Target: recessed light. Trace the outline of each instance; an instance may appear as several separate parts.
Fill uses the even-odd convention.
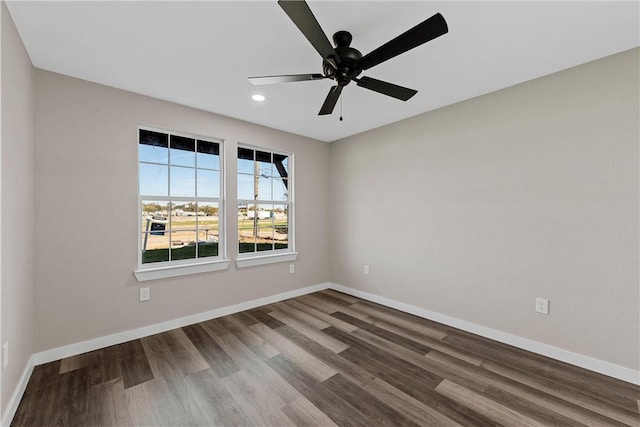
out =
[[[252,97],[253,100],[256,101],[261,102],[265,100],[265,97],[262,95],[258,94],[254,94]]]

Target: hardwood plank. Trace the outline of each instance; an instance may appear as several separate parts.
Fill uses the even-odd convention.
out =
[[[286,326],[276,329],[276,332],[282,335],[308,352],[316,357],[327,365],[347,378],[362,387],[375,379],[375,375],[339,355],[337,355],[304,335]]]
[[[636,424],[640,425],[640,414],[612,405],[587,395],[579,393],[565,387],[561,384],[542,378],[535,378],[525,374],[515,369],[493,362],[484,362],[482,367],[501,376],[531,387],[546,394],[550,395],[582,407],[622,423],[630,425]]]
[[[315,308],[320,311],[329,314],[331,314],[339,310],[340,308],[345,306],[328,301],[321,298],[316,294],[308,294],[297,298],[297,300],[303,303]]]
[[[364,388],[379,399],[386,402],[393,407],[401,408],[406,417],[420,425],[428,426],[447,427],[457,427],[462,425],[445,416],[440,412],[409,395],[379,378],[375,378],[374,380],[364,386]]]
[[[247,347],[233,334],[226,334],[213,337],[214,339],[227,354],[232,357],[236,364],[248,373],[252,374],[260,378],[269,383],[271,392],[277,394],[283,402],[290,402],[300,397],[299,393],[289,384],[285,381],[270,367],[263,361],[259,355],[253,352]]]
[[[437,362],[432,359],[426,358],[422,355],[413,351],[363,330],[358,330],[353,332],[353,336],[358,338],[367,343],[379,348],[381,352],[387,352],[416,366],[422,369],[435,374],[440,377],[451,380],[472,390],[482,392],[486,387],[480,382],[478,382],[476,377],[470,377],[461,375],[456,368],[442,363]]]
[[[283,323],[272,317],[268,313],[268,309],[257,308],[252,310],[247,311],[247,314],[259,321],[262,324],[272,329],[274,329],[278,327],[283,326]],[[250,326],[252,327],[256,325]]]
[[[370,425],[360,412],[350,404],[337,396],[329,390],[320,382],[288,360],[285,355],[282,354],[267,360],[267,363],[314,405],[318,408],[334,422],[338,425],[346,427],[370,427]]]
[[[47,416],[45,423],[49,424],[62,426],[73,425],[79,425],[85,422],[88,406],[87,391],[88,393],[88,377],[86,367],[60,374],[59,379],[53,390],[54,399],[51,407],[51,411]]]
[[[419,426],[404,416],[401,409],[396,410],[387,405],[384,401],[378,399],[369,393],[364,389],[352,383],[347,379],[338,373],[324,382],[325,387],[339,397],[350,404],[361,413],[375,425],[390,426]]]
[[[502,425],[511,425],[525,427],[543,427],[543,424],[536,421],[509,409],[493,401],[448,380],[445,380],[436,387],[436,391],[441,394],[459,402],[477,412],[482,414],[498,423]]]
[[[126,399],[123,381],[120,377],[91,387],[88,392],[88,414],[86,424],[90,426],[131,426],[135,425],[130,416],[127,398]]]
[[[125,389],[152,380],[154,376],[140,339],[121,344],[117,347],[118,351],[118,359]]]
[[[532,405],[538,406],[539,408],[561,414],[575,421],[576,424],[581,424],[594,427],[603,426],[620,426],[621,424],[617,422],[558,398],[538,391],[532,388],[509,379],[477,367],[473,365],[460,363],[458,369],[466,375],[474,375],[484,384],[488,387],[493,386],[505,392],[526,400]],[[447,360],[447,356],[434,352],[424,357],[436,359],[437,360]]]
[[[35,366],[31,376],[28,384],[29,386],[33,385],[36,390],[44,388],[57,382],[59,378],[58,375],[59,374],[62,360],[59,360],[36,366]]]
[[[295,300],[287,300],[287,301],[274,304],[275,310],[291,317],[305,324],[318,330],[321,330],[332,325],[309,313],[303,306],[301,310]]]
[[[87,367],[90,361],[90,357],[88,353],[84,353],[79,355],[69,357],[62,359],[59,373],[63,373],[82,368]]]
[[[189,394],[184,392],[189,389],[185,384],[186,380],[182,378],[176,378],[170,382],[161,377],[159,377],[124,390],[129,406],[130,415],[134,425],[178,425],[185,426],[198,424],[203,418],[189,410],[190,405]]]
[[[489,419],[452,400],[440,395],[433,390],[443,380],[431,373],[415,367],[407,362],[390,355],[381,356],[376,348],[333,328],[328,328],[325,332],[344,340],[349,343],[351,347],[340,355],[374,374],[379,378],[418,400],[434,408],[445,416],[462,425],[491,426],[495,423]]]
[[[298,366],[310,375],[319,381],[323,381],[337,373],[334,369],[332,369],[312,355],[275,332],[267,326],[261,324],[257,324],[250,327],[257,334],[276,348],[294,362]]]
[[[440,331],[431,328],[424,323],[417,320],[407,320],[374,307],[358,303],[351,305],[350,308],[356,311],[377,319],[381,320],[400,328],[436,339],[441,339],[447,336],[446,334]]]
[[[200,325],[196,324],[181,328],[190,340],[208,365],[217,376],[221,378],[239,371],[239,368],[232,358],[218,345],[216,341],[211,339],[212,338]]]
[[[264,360],[279,354],[279,351],[259,336],[243,323],[237,319],[235,316],[227,316],[226,320],[231,323],[236,325],[238,329],[234,334],[240,341],[254,353]],[[226,335],[211,329],[210,328],[210,323],[202,323],[203,328],[213,337],[223,336]],[[250,325],[255,325],[260,323],[253,323]]]
[[[319,320],[322,326],[321,329],[331,326],[346,332],[351,332],[357,329],[357,327],[341,320],[315,308],[297,299],[295,300],[288,300],[286,304],[302,312],[305,312],[314,318]]]
[[[331,297],[339,299],[349,304],[357,303],[357,302],[361,301],[359,298],[351,296],[341,292],[330,289],[327,289],[320,291],[320,293],[331,296]]]
[[[366,370],[380,378],[392,384],[389,380],[396,382],[404,382],[406,385],[411,384],[415,386],[419,389],[429,389],[433,390],[442,380],[442,378],[421,369],[406,361],[365,342],[359,339],[332,328],[327,328],[327,333],[349,344],[350,348],[341,353],[342,357],[358,365],[362,366],[361,361],[366,364]]]
[[[189,374],[208,369],[209,365],[204,359],[194,345],[185,334],[182,329],[176,329],[141,339],[142,345],[149,365],[153,373],[154,378],[163,378],[166,380],[179,379],[185,377]]]
[[[203,425],[222,426],[240,425],[247,426],[252,425],[251,420],[233,398],[221,379],[219,379],[210,369],[188,375],[187,380],[191,385],[194,390],[195,397],[194,404],[199,407],[201,412],[207,420]]]
[[[558,413],[542,406],[532,405],[526,398],[504,391],[493,386],[489,386],[480,394],[483,396],[514,411],[530,418],[546,426],[563,427],[573,427],[577,425],[585,425],[572,418]]]
[[[398,334],[378,327],[365,321],[353,317],[347,314],[340,312],[336,312],[331,315],[335,317],[352,324],[360,329],[399,345],[418,354],[424,355],[430,352],[432,349],[424,344],[417,342]]]
[[[110,381],[119,378],[123,376],[122,371],[121,360],[119,346],[111,346],[106,348],[87,353],[88,365],[89,385],[95,385]]]
[[[317,298],[339,306],[346,307],[350,306],[352,303],[342,298],[332,295],[330,291],[319,291],[309,295]]]
[[[280,410],[286,403],[275,393],[271,392],[269,383],[259,376],[247,372],[243,370],[235,373],[226,377],[221,380],[231,395],[243,412],[251,421],[251,425],[259,425],[290,426],[295,424]]]
[[[518,369],[531,375],[545,377],[571,388],[576,392],[589,395],[628,410],[635,411],[637,407],[636,400],[640,395],[640,388],[623,382],[558,361],[554,360],[520,349],[470,334],[458,333],[447,335],[444,341],[455,343],[459,348],[463,348],[472,353],[478,354],[486,359]]]
[[[305,335],[324,347],[335,353],[339,353],[349,347],[345,344],[315,329],[306,325],[292,317],[278,311],[270,312],[270,315],[290,327]]]
[[[237,321],[241,324],[248,327],[254,324],[259,323],[258,321],[245,312],[240,312],[226,317],[233,319]]]
[[[368,315],[367,314],[357,310],[353,310],[357,313],[364,317],[360,317],[365,321],[380,328],[390,331],[418,342],[430,341],[440,342],[443,337],[441,333],[436,333],[432,330],[426,329],[422,329],[416,326],[408,327],[404,325],[398,325],[397,322],[390,322],[387,320],[379,318],[372,314]]]
[[[282,410],[293,423],[298,426],[314,426],[337,427],[337,425],[319,409],[315,406],[307,399],[303,397],[301,397],[284,406]]]

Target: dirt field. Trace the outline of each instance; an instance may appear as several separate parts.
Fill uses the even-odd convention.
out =
[[[149,233],[146,244],[146,250],[163,249],[170,247],[174,249],[195,245],[197,241],[202,242],[219,242],[218,217],[206,217],[198,222],[199,230],[196,237],[196,217],[172,217],[172,228],[171,237],[169,241],[168,224],[166,224],[166,230],[163,234],[159,235]],[[258,220],[258,229],[257,236],[254,240],[253,219],[246,219],[238,218],[240,243],[271,243],[275,242],[284,243],[288,242],[288,233],[283,231],[287,231],[287,224],[286,219],[276,219],[275,223],[269,219]],[[146,221],[142,222],[142,245],[144,249],[146,225]],[[274,233],[274,224],[277,229]]]

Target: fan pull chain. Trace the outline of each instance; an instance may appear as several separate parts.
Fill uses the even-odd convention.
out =
[[[343,121],[342,111],[343,107],[342,101],[343,97],[343,96],[341,93],[340,100],[340,116],[339,120],[342,121]]]

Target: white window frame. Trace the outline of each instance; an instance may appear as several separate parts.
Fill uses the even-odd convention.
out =
[[[223,139],[170,130],[149,126],[139,125],[136,131],[137,159],[137,169],[138,173],[137,180],[138,205],[136,214],[138,234],[138,268],[133,272],[138,281],[144,281],[228,269],[230,262],[226,256],[225,175],[225,152]],[[197,197],[197,186],[195,197],[170,196],[171,178],[171,161],[169,148],[168,171],[168,196],[148,196],[140,194],[140,177],[139,136],[141,130],[167,134],[170,141],[170,136],[186,137],[215,143],[219,145],[220,173],[220,198]],[[218,255],[214,257],[209,257],[166,261],[142,264],[142,244],[141,237],[143,232],[140,214],[143,201],[155,201],[169,203],[176,201],[185,202],[213,202],[218,204]],[[170,215],[166,232],[172,233]],[[193,169],[197,171],[197,157]],[[198,237],[196,220],[196,242]],[[171,242],[171,234],[169,234],[169,239]]]
[[[239,204],[261,204],[288,205],[288,213],[287,217],[288,225],[288,245],[286,249],[275,249],[267,251],[263,251],[239,253],[239,227],[236,227],[238,234],[235,242],[238,253],[237,257],[235,261],[238,268],[241,268],[287,261],[295,261],[298,254],[295,250],[295,170],[295,157],[294,153],[288,152],[238,142],[235,154],[236,167],[238,159],[238,148],[242,148],[287,156],[288,158],[288,174],[287,201],[277,200],[256,200],[240,199],[239,194],[236,200],[235,213],[237,217],[238,209]],[[236,169],[236,189],[239,173]]]

